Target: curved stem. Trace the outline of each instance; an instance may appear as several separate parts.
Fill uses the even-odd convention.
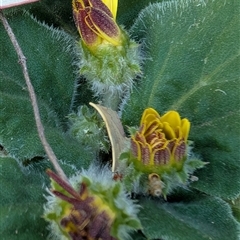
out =
[[[68,180],[65,174],[59,164],[57,158],[47,140],[44,133],[44,129],[40,116],[39,109],[35,92],[29,76],[26,62],[26,58],[23,53],[13,32],[8,22],[3,13],[4,12],[0,10],[0,20],[1,20],[6,31],[14,47],[19,59],[19,62],[22,68],[23,73],[29,93],[36,123],[38,134],[45,151],[49,159],[53,165],[56,171],[62,179],[63,179],[68,182]]]

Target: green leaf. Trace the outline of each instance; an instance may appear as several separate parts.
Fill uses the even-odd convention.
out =
[[[219,198],[206,196],[195,193],[188,193],[186,197],[182,196],[182,200],[175,202],[164,202],[159,199],[151,199],[143,198],[139,200],[142,207],[140,212],[139,217],[143,226],[143,233],[146,235],[147,239],[159,239],[198,240],[209,239],[220,240],[225,239],[238,240],[239,234],[240,226],[232,215],[230,206]]]
[[[16,14],[8,16],[8,20],[23,52],[27,59],[28,71],[36,92],[39,98],[43,99],[60,119],[61,123],[66,122],[66,116],[69,112],[71,105],[72,98],[75,88],[75,77],[74,72],[76,69],[73,65],[73,60],[75,57],[74,48],[75,42],[70,36],[65,33],[47,26],[39,23],[26,13],[19,12]],[[1,61],[0,68],[0,76],[8,79],[8,81],[13,81],[17,84],[22,86],[22,91],[25,91],[25,83],[22,71],[17,58],[16,53],[8,36],[2,25],[0,25],[0,36],[1,48],[1,52],[0,57]],[[14,89],[8,89],[9,93],[14,93]]]
[[[39,105],[41,118],[45,129],[45,133],[49,142],[57,156],[61,160],[80,169],[89,165],[94,158],[94,154],[88,150],[65,132],[67,118],[70,108],[75,86],[72,63],[72,59],[74,55],[70,50],[72,45],[70,38],[65,34],[47,27],[38,23],[26,14],[24,16],[19,13],[10,17],[10,23],[13,29],[27,59],[27,63],[31,79],[35,88]],[[18,64],[16,54],[4,30],[0,27],[0,40],[5,48],[1,48],[0,75],[0,143],[5,149],[10,156],[13,156],[25,164],[29,165],[37,160],[40,161],[46,159],[46,155],[40,142],[37,132],[32,108],[20,65]]]
[[[9,240],[46,239],[48,232],[47,233],[46,222],[42,219],[43,209],[43,205],[45,201],[43,193],[45,192],[45,179],[36,173],[31,174],[23,173],[20,168],[20,167],[15,159],[6,157],[7,158],[0,157],[0,232],[1,240]]]
[[[15,157],[26,163],[30,164],[32,158],[34,161],[35,156],[46,158],[43,148],[38,136],[37,132],[31,104],[29,98],[26,93],[26,91],[20,94],[22,87],[10,81],[6,81],[6,79],[0,79],[1,85],[5,87],[0,91],[0,110],[1,108],[0,121],[1,130],[0,139],[0,143],[10,155]],[[93,153],[86,149],[75,139],[71,137],[58,126],[58,119],[50,109],[41,101],[39,101],[40,111],[44,126],[47,139],[52,147],[58,158],[71,164],[75,164],[75,166],[79,168],[88,166],[94,158]],[[12,85],[15,90],[15,95],[8,93],[8,90]]]
[[[151,3],[160,2],[163,0],[138,0],[136,5],[136,0],[130,0],[126,1],[122,0],[119,0],[118,4],[117,21],[120,24],[124,25],[125,28],[130,28],[133,24],[137,17],[140,11],[150,4]]]
[[[195,142],[194,151],[206,162],[211,163],[196,173],[200,180],[192,185],[196,188],[210,194],[228,199],[238,197],[240,190],[240,152],[239,143],[240,129],[239,60],[239,1],[235,0],[224,1],[196,1],[182,0],[160,3],[151,5],[141,12],[132,29],[132,34],[143,42],[143,49],[146,59],[143,68],[143,77],[131,95],[122,118],[128,126],[139,124],[141,115],[145,108],[153,106],[161,115],[168,110],[176,110],[180,112],[181,116],[190,119],[191,125],[190,139]]]
[[[53,25],[54,27],[58,27],[64,30],[65,32],[78,36],[77,29],[73,21],[72,12],[72,2],[70,1],[54,0],[42,0],[40,1],[30,5],[28,5],[28,9],[39,21],[47,23],[49,25]]]

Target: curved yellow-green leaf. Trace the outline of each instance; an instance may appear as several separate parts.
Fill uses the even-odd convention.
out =
[[[126,140],[125,135],[122,124],[118,116],[117,112],[116,112],[109,108],[107,108],[98,104],[90,103],[90,105],[96,109],[99,113],[105,122],[108,133],[109,138],[112,146],[112,172],[116,172],[115,171],[118,165],[118,160],[121,153],[125,150],[126,144],[125,145]]]

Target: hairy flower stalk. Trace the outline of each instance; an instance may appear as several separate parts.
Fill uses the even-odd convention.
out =
[[[45,219],[51,223],[51,238],[60,239],[71,239],[76,240],[80,239],[97,240],[106,239],[104,240],[128,239],[129,235],[129,231],[141,228],[141,225],[136,215],[138,210],[136,205],[134,205],[130,199],[128,199],[120,183],[118,182],[111,181],[111,175],[110,171],[106,172],[107,168],[101,170],[92,167],[87,171],[83,171],[78,175],[70,179],[71,185],[66,182],[50,170],[46,171],[52,180],[52,195],[48,197],[48,202],[45,208]]]
[[[80,60],[79,62],[80,74],[84,76],[88,82],[89,85],[95,94],[102,102],[104,106],[110,107],[114,110],[117,110],[122,100],[132,88],[134,78],[141,73],[140,66],[141,59],[139,51],[139,45],[129,38],[127,32],[117,25],[116,20],[117,7],[118,1],[116,0],[73,0],[72,4],[75,23],[81,37],[79,42]]]
[[[186,184],[189,176],[196,169],[204,166],[203,162],[193,157],[189,144],[188,137],[190,129],[190,123],[187,118],[182,119],[177,111],[170,111],[161,117],[153,108],[149,108],[144,111],[142,116],[139,129],[133,133],[132,133],[130,141],[131,143],[129,159],[128,160],[129,164],[133,165],[135,171],[141,174],[147,174],[148,178],[149,192],[155,192],[155,195],[159,195],[163,194],[165,196],[171,192],[176,187],[182,184]],[[135,174],[135,178],[137,179],[138,174]]]

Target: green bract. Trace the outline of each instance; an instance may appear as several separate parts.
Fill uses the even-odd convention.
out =
[[[116,46],[109,44],[99,44],[92,53],[80,40],[78,47],[79,47],[79,64],[80,74],[85,77],[88,84],[95,96],[99,98],[105,106],[110,107],[115,110],[117,110],[121,102],[125,97],[129,95],[129,91],[131,90],[134,83],[134,78],[141,73],[140,65],[141,61],[139,45],[135,41],[131,40],[128,35],[124,32],[124,39],[120,46]]]

